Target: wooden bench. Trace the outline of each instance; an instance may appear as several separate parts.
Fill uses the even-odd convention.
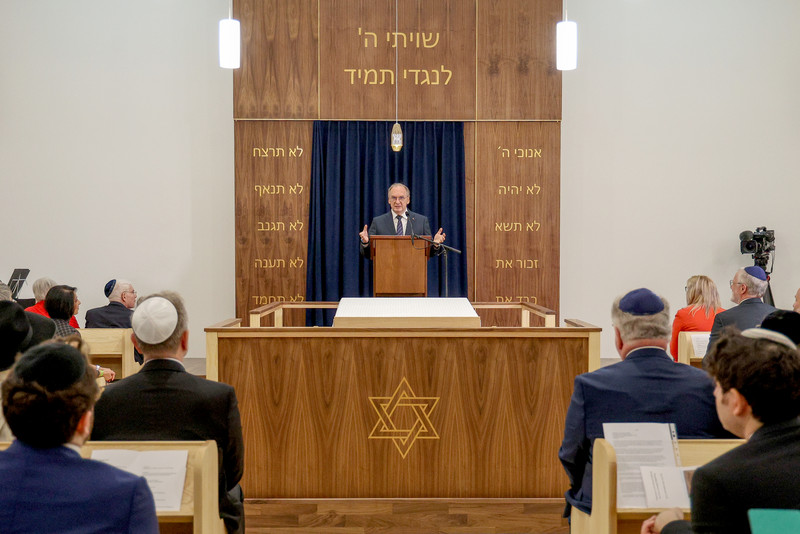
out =
[[[217,447],[215,441],[161,441],[87,442],[81,449],[82,457],[90,458],[93,450],[125,449],[132,450],[188,450],[186,475],[180,511],[157,511],[160,533],[224,534],[224,525],[219,516]],[[5,450],[11,442],[0,442],[0,450]]]
[[[695,355],[694,347],[692,341],[692,335],[701,334],[709,335],[711,332],[701,332],[685,331],[679,333],[678,342],[678,362],[688,364],[694,367],[702,369],[702,365],[703,357]]]
[[[595,439],[593,450],[592,513],[587,514],[573,507],[571,514],[571,534],[638,534],[644,520],[661,511],[661,509],[641,508],[631,509],[617,508],[617,467],[616,454],[610,443],[604,439]],[[744,440],[710,439],[692,440],[678,440],[682,466],[701,466],[741,444]],[[690,520],[690,509],[684,509],[684,517]]]
[[[117,380],[127,377],[138,372],[141,366],[134,360],[134,347],[131,339],[132,329],[112,328],[84,328],[79,331],[83,340],[89,344],[91,362],[115,371]]]

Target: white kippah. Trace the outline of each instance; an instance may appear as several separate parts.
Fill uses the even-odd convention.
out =
[[[154,345],[163,342],[173,334],[178,321],[178,314],[174,305],[168,300],[162,297],[153,297],[147,299],[136,307],[132,317],[132,328],[138,339],[148,344]]]
[[[763,328],[750,328],[741,332],[742,336],[753,339],[765,339],[785,346],[793,350],[797,350],[797,346],[790,338],[785,335],[775,331]]]

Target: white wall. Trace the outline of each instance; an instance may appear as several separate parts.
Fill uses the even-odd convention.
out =
[[[106,303],[101,288],[110,277],[130,277],[141,294],[171,288],[183,293],[189,306],[194,356],[203,356],[202,327],[234,314],[234,244],[232,74],[216,66],[216,23],[228,13],[226,0],[4,0],[0,5],[0,176],[3,205],[0,222],[5,244],[0,259],[0,278],[5,279],[14,267],[31,267],[31,280],[45,275],[78,286],[83,310]],[[800,118],[800,4],[793,0],[746,1],[738,0],[569,0],[569,16],[580,24],[580,68],[563,76],[561,317],[577,317],[604,327],[604,356],[613,356],[608,308],[615,295],[645,285],[665,295],[676,309],[682,304],[684,280],[693,274],[707,274],[716,280],[726,301],[732,272],[751,261],[738,252],[738,232],[764,225],[776,230],[778,251],[773,284],[777,305],[788,308],[800,283],[800,235],[795,230],[800,193],[795,166]]]
[[[666,296],[674,312],[685,304],[683,287],[688,276],[705,273],[717,282],[725,307],[731,304],[728,283],[737,268],[753,264],[750,257],[739,254],[739,232],[762,225],[775,230],[777,253],[772,284],[777,307],[790,308],[800,280],[800,235],[797,231],[800,193],[797,162],[800,116],[800,4],[794,0],[747,1],[741,0],[569,0],[569,15],[579,27],[579,69],[563,74],[561,317],[577,317],[604,327],[603,357],[615,355],[609,309],[615,296],[642,285]]]
[[[234,262],[232,72],[218,68],[216,45],[218,20],[228,15],[228,0],[101,0],[4,0],[0,5],[0,187],[4,205],[0,218],[4,244],[0,256],[0,277],[4,282],[14,267],[30,267],[30,282],[44,275],[76,286],[82,303],[79,322],[87,309],[106,304],[102,286],[111,278],[129,278],[141,295],[165,289],[178,290],[186,299],[190,317],[191,355],[205,357],[204,327],[234,314]],[[29,287],[22,296],[32,296]]]

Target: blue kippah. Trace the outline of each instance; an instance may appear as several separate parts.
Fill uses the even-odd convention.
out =
[[[651,315],[656,314],[664,310],[664,304],[660,297],[648,289],[644,288],[639,288],[628,293],[620,300],[619,307],[621,311],[635,315]]]
[[[743,269],[748,274],[760,280],[765,281],[767,280],[767,276],[765,272],[761,267],[757,266],[750,266]]]
[[[109,297],[113,290],[116,284],[116,279],[111,279],[104,287],[104,293],[106,297]]]

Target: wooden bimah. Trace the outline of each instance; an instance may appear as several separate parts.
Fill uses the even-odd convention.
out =
[[[426,263],[430,256],[430,248],[424,240],[414,240],[409,236],[370,236],[370,257],[373,261],[373,294],[377,297],[396,297],[427,296],[427,267]]]

